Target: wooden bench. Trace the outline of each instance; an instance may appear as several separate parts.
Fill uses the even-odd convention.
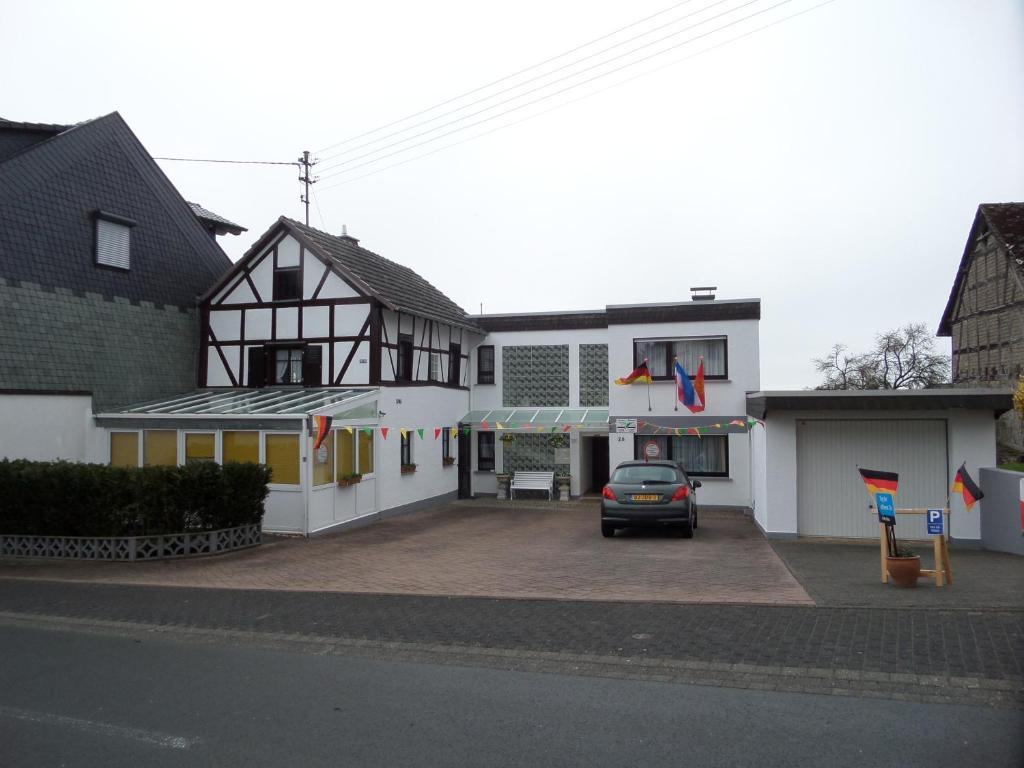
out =
[[[548,495],[549,501],[552,497],[554,478],[554,472],[538,472],[515,472],[510,485],[510,498],[515,499],[515,490],[536,490],[545,491]]]

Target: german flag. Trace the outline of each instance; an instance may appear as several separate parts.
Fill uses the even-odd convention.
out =
[[[967,471],[964,463],[957,471],[954,480],[952,490],[953,493],[961,493],[963,498],[966,509],[970,511],[977,502],[985,495],[972,479]]]
[[[898,473],[884,471],[864,469],[862,467],[859,471],[867,487],[868,491],[872,496],[880,492],[885,493],[889,493],[896,497],[898,489]]]
[[[650,384],[652,379],[646,359],[626,377],[615,379],[615,384],[620,385],[628,385],[636,383],[645,383]]]
[[[316,437],[314,445],[314,450],[318,450],[325,440],[329,433],[333,418],[329,416],[312,416]]]

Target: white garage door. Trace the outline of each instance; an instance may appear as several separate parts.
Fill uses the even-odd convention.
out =
[[[946,422],[942,420],[808,420],[797,422],[797,481],[799,534],[808,536],[878,537],[878,517],[867,508],[869,501],[857,467],[899,472],[898,508],[945,507],[949,480],[947,461]],[[897,537],[927,539],[924,516],[897,516]]]

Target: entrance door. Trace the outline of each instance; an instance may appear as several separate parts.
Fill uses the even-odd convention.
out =
[[[460,428],[458,438],[458,498],[462,499],[471,498],[472,494],[471,481],[471,433],[466,432]]]
[[[591,486],[590,491],[600,492],[608,481],[610,476],[609,465],[609,441],[607,435],[594,437],[591,442]]]

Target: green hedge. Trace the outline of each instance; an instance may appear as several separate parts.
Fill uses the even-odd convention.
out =
[[[151,535],[220,529],[262,522],[270,472],[266,466],[248,463],[220,465],[210,462],[193,462],[181,467],[122,468],[105,465],[63,462],[39,462],[2,460],[0,464],[0,534],[55,536],[106,536]]]

